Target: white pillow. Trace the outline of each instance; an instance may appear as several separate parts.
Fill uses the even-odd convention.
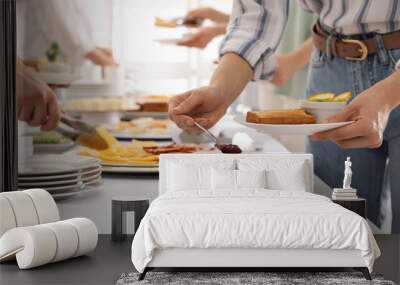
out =
[[[264,170],[255,171],[245,170],[236,170],[236,177],[237,187],[238,189],[245,188],[267,188],[267,172],[264,168]]]
[[[199,162],[193,162],[185,160],[183,161],[178,161],[170,162],[166,165],[167,169],[167,183],[166,187],[167,191],[179,191],[202,190],[212,190],[211,179],[211,173],[213,168],[220,169],[229,170],[234,169],[235,165],[235,161],[213,161],[209,162],[205,161]]]
[[[289,158],[287,159],[261,159],[254,159],[250,160],[246,159],[239,159],[237,162],[239,170],[256,171],[262,169],[266,169],[266,174],[267,188],[273,190],[301,191],[305,191],[308,187],[308,183],[306,174],[308,170],[306,162],[303,160],[298,160]]]
[[[255,171],[239,170],[234,170],[218,169],[212,168],[212,190],[216,191],[223,190],[228,190],[232,191],[236,190],[252,188],[266,188],[267,184],[266,175],[266,170]]]
[[[220,169],[212,168],[211,175],[212,179],[211,180],[212,186],[211,184],[211,189],[215,191],[222,190],[226,190],[231,191],[236,190],[237,186],[236,175],[236,170]]]

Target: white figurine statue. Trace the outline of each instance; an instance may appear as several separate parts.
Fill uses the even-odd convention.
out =
[[[343,185],[343,189],[352,189],[351,185],[352,175],[352,168],[351,170],[352,163],[349,156],[348,158],[347,156],[347,160],[344,162],[345,166],[344,176]]]

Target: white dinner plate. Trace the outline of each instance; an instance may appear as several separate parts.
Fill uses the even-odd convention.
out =
[[[72,185],[76,185],[80,182],[84,182],[85,183],[98,178],[99,177],[101,177],[101,171],[97,170],[97,172],[93,173],[77,173],[77,175],[68,179],[55,179],[51,180],[33,181],[34,182],[28,181],[18,182],[18,187],[26,189],[31,188],[41,188],[52,187],[61,186]]]
[[[158,163],[156,164],[151,165],[135,164],[134,163],[130,164],[114,163],[110,163],[102,162],[102,167],[104,171],[104,167],[136,167],[147,168],[158,167]]]
[[[69,85],[78,80],[81,78],[81,75],[76,73],[58,73],[42,72],[38,72],[38,76],[45,82],[48,84],[57,85]]]
[[[72,173],[57,175],[50,175],[34,176],[18,177],[18,181],[20,182],[24,182],[47,181],[62,180],[66,180],[71,179],[80,175],[89,175],[95,173],[101,172],[101,166],[102,165],[99,164],[95,165],[95,166],[78,171],[72,172]]]
[[[83,190],[86,186],[90,185],[95,184],[101,181],[101,176],[98,176],[98,177],[91,180],[85,181],[87,182],[79,181],[74,184],[62,185],[61,186],[41,187],[42,188],[52,194],[55,190],[58,193],[68,191],[76,191]],[[33,187],[21,187],[20,190],[24,190],[32,188]]]
[[[97,184],[101,181],[101,177],[97,177],[99,178],[92,179],[84,182],[85,186],[91,186]]]
[[[246,122],[244,115],[239,115],[234,117],[234,120],[240,124],[256,130],[262,133],[282,134],[291,135],[311,135],[318,132],[325,131],[333,129],[352,123],[354,121],[334,123],[320,124],[262,124],[250,123]]]
[[[74,82],[70,87],[70,89],[69,91],[76,89],[102,89],[106,88],[110,86],[110,83],[106,81],[97,81],[99,82],[93,81],[76,81],[78,82]]]
[[[158,173],[158,166],[156,167],[139,167],[119,166],[103,166],[103,168],[102,168],[104,173],[130,173],[134,174],[151,173]]]
[[[125,119],[129,120],[142,117],[149,117],[154,118],[165,119],[169,117],[168,112],[151,112],[133,111],[124,111],[120,113],[122,113],[122,117]]]
[[[42,181],[32,182],[18,182],[18,187],[21,188],[27,189],[32,188],[43,188],[47,186],[50,187],[54,186],[67,185],[75,185],[80,181],[79,177],[75,176],[77,177],[71,179],[65,180]]]
[[[63,154],[59,155],[51,154],[47,154],[43,155],[34,155],[26,160],[19,164],[18,176],[36,176],[55,175],[73,173],[79,171],[83,169],[88,168],[95,166],[99,164],[99,160],[95,158],[76,155],[74,154]]]
[[[77,183],[70,185],[55,186],[49,187],[41,187],[45,190],[49,192],[56,191],[64,191],[76,189],[77,190],[85,187],[84,183],[82,182],[77,182]],[[32,187],[19,187],[19,190],[24,190],[29,189]]]
[[[127,132],[121,132],[111,131],[111,133],[115,138],[125,140],[129,140],[133,139],[140,140],[172,140],[172,138],[171,134],[156,134],[146,133],[138,134],[134,134]]]
[[[72,143],[54,144],[33,144],[35,154],[60,154],[65,152],[71,149],[75,146],[75,143],[71,142]]]

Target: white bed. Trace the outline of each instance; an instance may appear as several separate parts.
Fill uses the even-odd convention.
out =
[[[136,233],[132,246],[132,260],[142,279],[148,270],[157,267],[253,267],[351,267],[363,269],[364,275],[368,278],[374,262],[380,253],[367,222],[356,214],[332,202],[328,198],[313,194],[313,164],[311,155],[295,154],[263,154],[217,155],[213,154],[191,155],[161,155],[159,189],[160,195],[151,205]],[[263,174],[265,169],[266,186],[262,188],[251,184]],[[236,174],[234,188],[229,188],[229,177],[224,175],[231,172]],[[215,183],[217,175],[223,176],[219,182]],[[210,177],[209,166],[214,168]],[[246,175],[251,178],[246,181]]]

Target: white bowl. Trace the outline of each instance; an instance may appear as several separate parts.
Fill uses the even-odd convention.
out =
[[[316,118],[317,122],[319,122],[328,117],[337,113],[343,108],[347,105],[343,102],[314,102],[306,100],[301,100],[300,105],[306,112],[312,115]]]
[[[72,66],[66,63],[62,62],[45,62],[47,63],[43,63],[39,64],[38,68],[40,72],[49,73],[72,73]]]
[[[116,124],[121,121],[120,120],[120,112],[116,111],[103,111],[105,112],[98,111],[95,111],[91,112],[82,112],[81,115],[81,119],[86,122],[93,125],[97,126],[102,125],[111,125]]]

